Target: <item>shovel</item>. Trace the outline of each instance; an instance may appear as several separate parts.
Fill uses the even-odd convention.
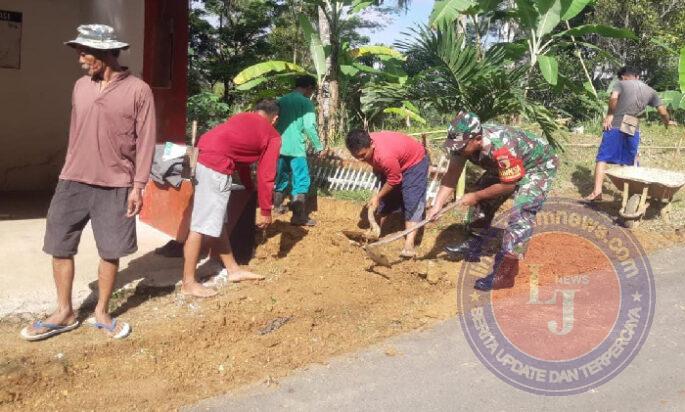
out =
[[[383,238],[373,243],[366,245],[363,247],[367,254],[373,261],[379,265],[387,267],[391,267],[389,259],[379,250],[376,249],[382,245],[390,243],[403,237],[410,233],[419,229],[432,221],[435,221],[443,216],[447,212],[459,205],[458,198],[457,200],[443,207],[436,215],[433,220],[425,219],[418,223],[415,227],[383,237]]]

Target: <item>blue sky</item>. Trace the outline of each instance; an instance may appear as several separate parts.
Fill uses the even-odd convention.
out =
[[[420,23],[424,24],[428,22],[429,15],[432,10],[434,2],[433,0],[413,0],[411,5],[406,13],[402,12],[393,16],[393,21],[384,28],[374,32],[364,31],[369,37],[372,44],[381,43],[391,45],[395,41],[404,38],[399,34],[403,31],[405,31],[416,23]]]

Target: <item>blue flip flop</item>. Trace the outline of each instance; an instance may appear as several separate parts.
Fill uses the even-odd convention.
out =
[[[80,323],[77,321],[69,325],[61,325],[50,323],[44,322],[39,320],[30,325],[34,329],[38,329],[43,328],[48,330],[43,333],[37,334],[33,334],[29,332],[29,325],[21,330],[20,335],[24,340],[31,341],[36,341],[46,339],[53,336],[66,332],[70,331],[78,327]]]
[[[97,322],[93,316],[87,320],[88,324],[97,329],[103,329],[111,333],[112,333],[116,330],[118,322],[116,318],[112,318],[112,322],[110,326],[102,323]],[[129,335],[131,331],[131,326],[127,323],[122,321],[121,323],[122,327],[120,332],[114,335],[107,335],[114,339],[122,339]]]

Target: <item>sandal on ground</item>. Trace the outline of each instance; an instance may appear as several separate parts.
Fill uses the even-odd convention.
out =
[[[201,282],[203,286],[210,288],[215,287],[220,287],[224,286],[229,282],[229,278],[228,271],[224,268],[223,268],[214,275],[209,277],[205,281]]]
[[[113,335],[107,335],[113,339],[122,339],[128,336],[131,332],[131,328],[129,324],[122,321],[118,322],[116,318],[112,318],[112,322],[111,325],[108,325],[97,322],[93,316],[86,321],[89,325],[97,329],[101,329],[113,334],[117,328],[117,324],[121,324],[121,331]]]
[[[47,323],[39,320],[30,325],[34,329],[38,329],[42,328],[47,330],[46,332],[35,334],[31,334],[29,325],[21,330],[20,334],[23,339],[29,341],[36,341],[45,339],[62,333],[70,331],[78,327],[80,323],[76,319],[72,324],[66,325],[60,325],[51,323]]]

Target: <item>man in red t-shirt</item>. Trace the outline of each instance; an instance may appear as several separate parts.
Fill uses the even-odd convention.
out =
[[[388,215],[398,210],[403,210],[405,218],[405,224],[407,229],[414,227],[418,222],[422,220],[425,209],[425,203],[429,163],[426,151],[422,144],[409,136],[397,132],[385,131],[371,133],[361,130],[353,130],[348,133],[346,140],[346,146],[354,157],[371,165],[383,184],[378,193],[373,196],[368,206],[376,211],[381,217],[381,226]],[[412,232],[405,237],[405,244],[400,256],[410,258],[416,255],[414,244],[416,232]]]
[[[273,126],[278,118],[279,108],[274,100],[263,100],[256,104],[253,112],[237,114],[231,117],[224,123],[205,133],[198,144],[199,154],[195,177],[195,190],[189,235],[184,246],[184,269],[182,287],[182,293],[199,297],[210,297],[218,292],[200,284],[196,278],[196,269],[199,258],[203,238],[208,237],[216,239],[212,248],[213,252],[218,254],[228,273],[228,281],[263,279],[263,277],[240,268],[233,257],[226,225],[228,205],[233,183],[232,173],[237,170],[241,182],[247,190],[254,190],[249,165],[257,161],[257,181],[258,201],[261,212],[261,220],[257,225],[264,230],[271,222],[272,195],[281,143],[281,137]],[[237,209],[236,213],[240,215],[241,211]]]

